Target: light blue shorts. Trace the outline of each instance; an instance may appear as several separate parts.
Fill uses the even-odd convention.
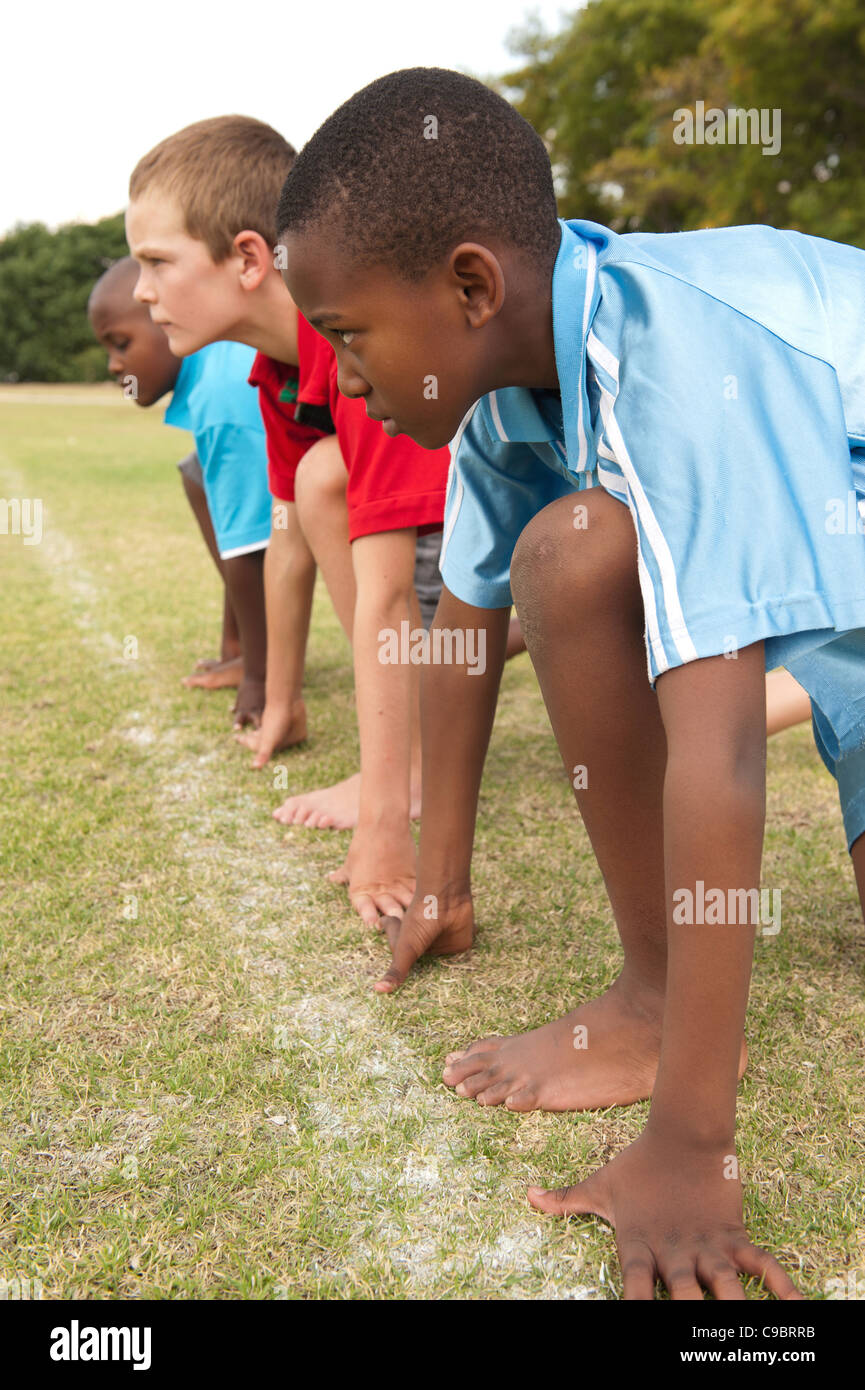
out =
[[[812,726],[817,747],[824,763],[837,782],[848,848],[865,832],[865,629],[857,629],[840,635],[833,640],[798,658],[786,661],[787,668],[806,690],[812,701]]]

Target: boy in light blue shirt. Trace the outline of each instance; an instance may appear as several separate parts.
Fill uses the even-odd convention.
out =
[[[266,550],[270,534],[270,496],[267,484],[265,435],[256,393],[246,381],[255,351],[239,343],[216,342],[181,360],[172,398],[165,412],[165,423],[193,433],[202,471],[221,560]]]
[[[616,1227],[626,1298],[649,1299],[659,1278],[676,1298],[742,1298],[739,1274],[758,1275],[779,1298],[800,1298],[786,1271],[747,1238],[735,1144],[735,1096],[747,1059],[743,1030],[755,930],[776,934],[780,917],[758,890],[765,809],[765,669],[783,661],[811,694],[819,749],[837,778],[860,898],[865,895],[865,537],[858,523],[865,441],[865,252],[763,227],[623,238],[594,223],[558,221],[549,161],[542,141],[502,98],[460,73],[414,68],[377,80],[338,109],[300,153],[285,184],[277,218],[287,286],[301,311],[336,346],[342,388],[429,449],[453,439],[443,545],[444,590],[433,629],[476,629],[487,655],[482,679],[451,663],[424,669],[424,805],[416,895],[402,922],[386,924],[395,962],[378,988],[396,989],[421,953],[465,950],[473,936],[470,866],[478,790],[495,707],[511,596],[515,601],[557,739],[606,883],[624,951],[623,971],[606,994],[547,1027],[514,1039],[487,1039],[449,1057],[444,1079],[461,1095],[516,1110],[597,1108],[653,1097],[645,1133],[603,1169],[565,1191],[529,1190],[530,1201],[549,1213],[598,1213]]]

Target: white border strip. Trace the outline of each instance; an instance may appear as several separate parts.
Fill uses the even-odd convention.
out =
[[[659,570],[667,616],[673,642],[682,661],[687,662],[697,659],[698,654],[687,629],[678,591],[675,568],[669,547],[631,460],[614,412],[614,397],[601,386],[601,412],[607,436],[616,454],[618,463],[626,479],[637,514]]]
[[[444,528],[439,560],[440,571],[445,558],[448,543],[457,521],[464,493],[464,485],[456,466],[457,456],[462,437],[468,424],[481,402],[480,398],[471,407],[463,418],[456,434],[449,446],[451,459],[446,486],[446,510],[451,487],[452,477],[456,477],[456,494],[450,517]]]
[[[249,545],[237,547],[227,550],[220,550],[220,558],[224,560],[251,553],[267,548],[270,540],[266,540]]]

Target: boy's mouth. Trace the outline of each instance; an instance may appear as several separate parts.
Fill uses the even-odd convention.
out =
[[[393,417],[381,417],[367,410],[367,417],[376,422],[381,423],[384,431],[392,437],[400,432]]]

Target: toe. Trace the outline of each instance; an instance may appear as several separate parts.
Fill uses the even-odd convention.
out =
[[[483,1091],[495,1084],[498,1078],[492,1070],[481,1070],[472,1074],[456,1085],[455,1090],[461,1097],[474,1099]]]
[[[501,1105],[507,1098],[513,1084],[512,1077],[505,1080],[496,1082],[477,1094],[475,1098],[478,1104],[485,1106]]]
[[[450,1053],[446,1058],[446,1064],[450,1064],[479,1052],[487,1052],[496,1049],[504,1041],[501,1037],[494,1035],[473,1042],[464,1049]]]
[[[443,1075],[446,1084],[455,1086],[465,1081],[468,1077],[487,1070],[491,1059],[490,1054],[476,1053],[467,1053],[453,1063],[446,1066]]]
[[[528,1112],[539,1108],[537,1092],[531,1087],[523,1087],[510,1093],[506,1098],[504,1102],[506,1109],[517,1112]]]

